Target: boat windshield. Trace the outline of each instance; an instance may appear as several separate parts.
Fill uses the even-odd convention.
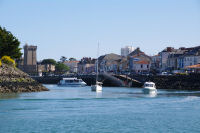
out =
[[[154,85],[152,84],[145,84],[145,87],[154,87]]]

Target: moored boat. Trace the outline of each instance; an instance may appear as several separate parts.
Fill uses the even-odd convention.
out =
[[[63,78],[63,79],[59,81],[58,86],[62,86],[73,87],[83,87],[87,85],[82,79],[72,78]]]
[[[91,90],[94,91],[102,91],[102,84],[104,83],[100,82],[97,81],[95,85],[91,85]]]
[[[99,63],[98,62],[98,54],[97,54],[97,58],[96,67],[96,83],[93,85],[91,85],[91,91],[96,91],[97,92],[102,91],[102,85],[103,83],[98,81],[98,76],[99,72],[98,67]],[[98,53],[99,49],[99,45],[98,43],[98,48],[97,53]]]
[[[143,91],[145,94],[151,94],[149,93],[153,94],[151,93],[157,93],[157,90],[154,82],[145,82],[143,88],[144,86]]]

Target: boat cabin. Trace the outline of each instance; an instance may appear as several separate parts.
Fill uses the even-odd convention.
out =
[[[149,87],[156,88],[155,83],[151,82],[145,82],[144,87]]]

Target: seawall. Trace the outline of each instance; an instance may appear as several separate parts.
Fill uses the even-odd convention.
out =
[[[117,78],[117,76],[115,76],[115,77],[111,75],[101,74],[100,76],[99,74],[99,79],[102,83],[103,81],[103,86],[117,87],[126,86],[126,84],[124,83],[128,82],[130,88],[131,87],[142,87],[144,82],[151,81],[156,83],[156,87],[159,89],[164,89],[183,90],[200,90],[200,74],[182,75],[171,75],[165,76],[157,75],[153,76],[139,75],[128,75],[126,76],[136,81],[141,82],[139,83],[121,78]],[[40,83],[47,84],[57,84],[63,77],[50,76],[48,77],[33,77],[34,79]],[[77,75],[75,76],[71,76],[73,77],[82,78],[87,84],[88,85],[94,84],[96,76],[94,75]]]

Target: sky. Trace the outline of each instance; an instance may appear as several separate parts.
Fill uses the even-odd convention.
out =
[[[171,46],[176,48],[183,47],[191,47],[200,45],[200,0],[0,0],[0,26],[5,28],[13,33],[18,38],[21,43],[20,47],[23,47],[27,43],[30,45],[35,45],[38,47],[37,52],[37,59],[40,60],[48,58],[59,60],[61,56],[72,57],[79,59],[83,57],[97,57],[97,45],[100,44],[99,53],[101,55],[111,53],[120,54],[120,48],[127,46],[140,47],[140,49],[149,55],[155,55],[166,47]]]

